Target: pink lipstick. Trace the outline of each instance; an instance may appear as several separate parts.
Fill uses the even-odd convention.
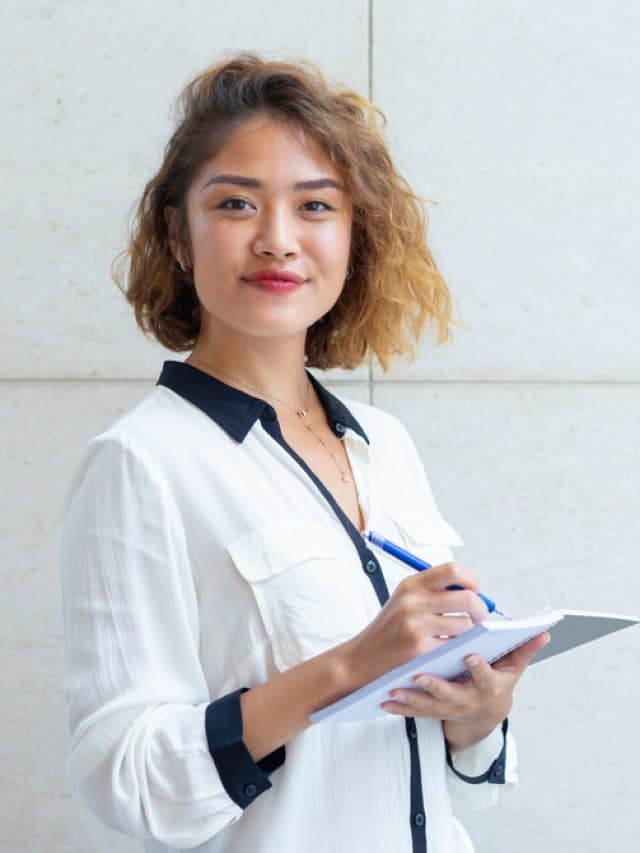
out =
[[[304,278],[288,270],[264,269],[243,277],[249,283],[271,292],[282,293],[290,292],[296,289],[304,282]]]

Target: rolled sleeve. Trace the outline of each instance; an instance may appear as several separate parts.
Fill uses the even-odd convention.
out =
[[[236,734],[242,731],[239,709],[230,712],[241,690],[213,702],[199,656],[200,630],[197,595],[182,524],[167,483],[147,453],[123,434],[111,434],[91,440],[66,493],[60,547],[62,600],[67,670],[65,690],[71,746],[67,770],[72,787],[100,821],[134,839],[153,839],[173,848],[194,848],[241,818],[254,784],[259,791],[271,786],[266,774],[284,761],[284,748],[255,764]]]
[[[243,687],[209,704],[206,710],[205,722],[208,747],[225,789],[230,798],[239,806],[244,809],[259,795],[272,786],[268,776],[283,764],[285,759],[285,749],[283,745],[259,761],[254,761],[242,739],[243,729],[240,701],[241,694],[250,688]]]
[[[506,718],[502,724],[477,743],[462,750],[451,750],[445,740],[448,780],[452,797],[458,804],[474,810],[495,806],[499,799],[499,785],[515,785],[518,781],[516,769],[517,758],[515,741],[508,730],[509,722]]]

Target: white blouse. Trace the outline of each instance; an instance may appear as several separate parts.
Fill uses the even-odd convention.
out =
[[[411,569],[382,554],[375,555],[326,489],[282,438],[274,408],[183,362],[165,361],[158,383],[140,402],[87,444],[65,495],[60,554],[67,676],[65,687],[71,743],[68,773],[73,788],[103,823],[141,842],[148,853],[195,849],[208,853],[378,853],[469,853],[473,844],[451,810],[459,800],[476,809],[496,804],[501,783],[517,782],[515,742],[498,728],[477,745],[453,754],[453,768],[473,781],[466,781],[447,765],[441,721],[392,715],[369,721],[313,725],[256,764],[243,744],[239,693],[356,635],[376,616],[382,604]],[[415,446],[401,421],[380,409],[332,394],[309,372],[335,434],[344,440],[366,525],[435,564],[452,559],[451,547],[463,542],[440,514]]]

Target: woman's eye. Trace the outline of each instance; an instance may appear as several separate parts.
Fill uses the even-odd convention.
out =
[[[234,210],[244,210],[247,208],[239,207],[227,207],[230,203],[234,203],[249,204],[245,199],[239,198],[230,198],[221,203],[219,207],[223,209]]]
[[[318,200],[314,200],[307,203],[311,205],[315,205],[319,204],[323,206],[325,210],[330,210],[334,209],[324,202]],[[322,212],[321,210],[315,209],[310,212]]]

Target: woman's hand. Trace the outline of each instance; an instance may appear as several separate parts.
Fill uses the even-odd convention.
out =
[[[468,629],[489,615],[484,602],[477,595],[478,584],[474,575],[454,562],[449,562],[405,578],[369,625],[343,646],[352,689],[359,687],[393,668],[433,649]],[[461,749],[482,739],[507,716],[512,706],[514,687],[531,659],[549,641],[549,634],[542,633],[491,666],[478,655],[475,665],[468,660],[471,676],[466,682],[450,682],[426,673],[413,677],[417,687],[395,690],[382,707],[390,713],[416,717],[429,717],[442,720],[445,736],[453,749]],[[465,588],[455,591],[445,589],[453,583]]]
[[[471,677],[464,682],[450,682],[427,673],[414,676],[415,688],[391,690],[394,701],[383,703],[382,707],[391,713],[415,717],[429,717],[442,720],[445,737],[452,749],[462,749],[477,742],[487,735],[508,715],[513,703],[513,691],[516,683],[533,657],[551,638],[546,632],[532,639],[501,659],[491,666],[479,655],[471,655],[465,658]]]
[[[344,645],[343,649],[351,683],[359,687],[391,669],[441,645],[449,638],[468,630],[475,623],[487,617],[488,611],[483,601],[476,594],[478,584],[474,575],[454,562],[447,562],[424,572],[417,572],[402,580],[376,617],[358,634]],[[445,590],[451,583],[463,586],[462,590]]]

